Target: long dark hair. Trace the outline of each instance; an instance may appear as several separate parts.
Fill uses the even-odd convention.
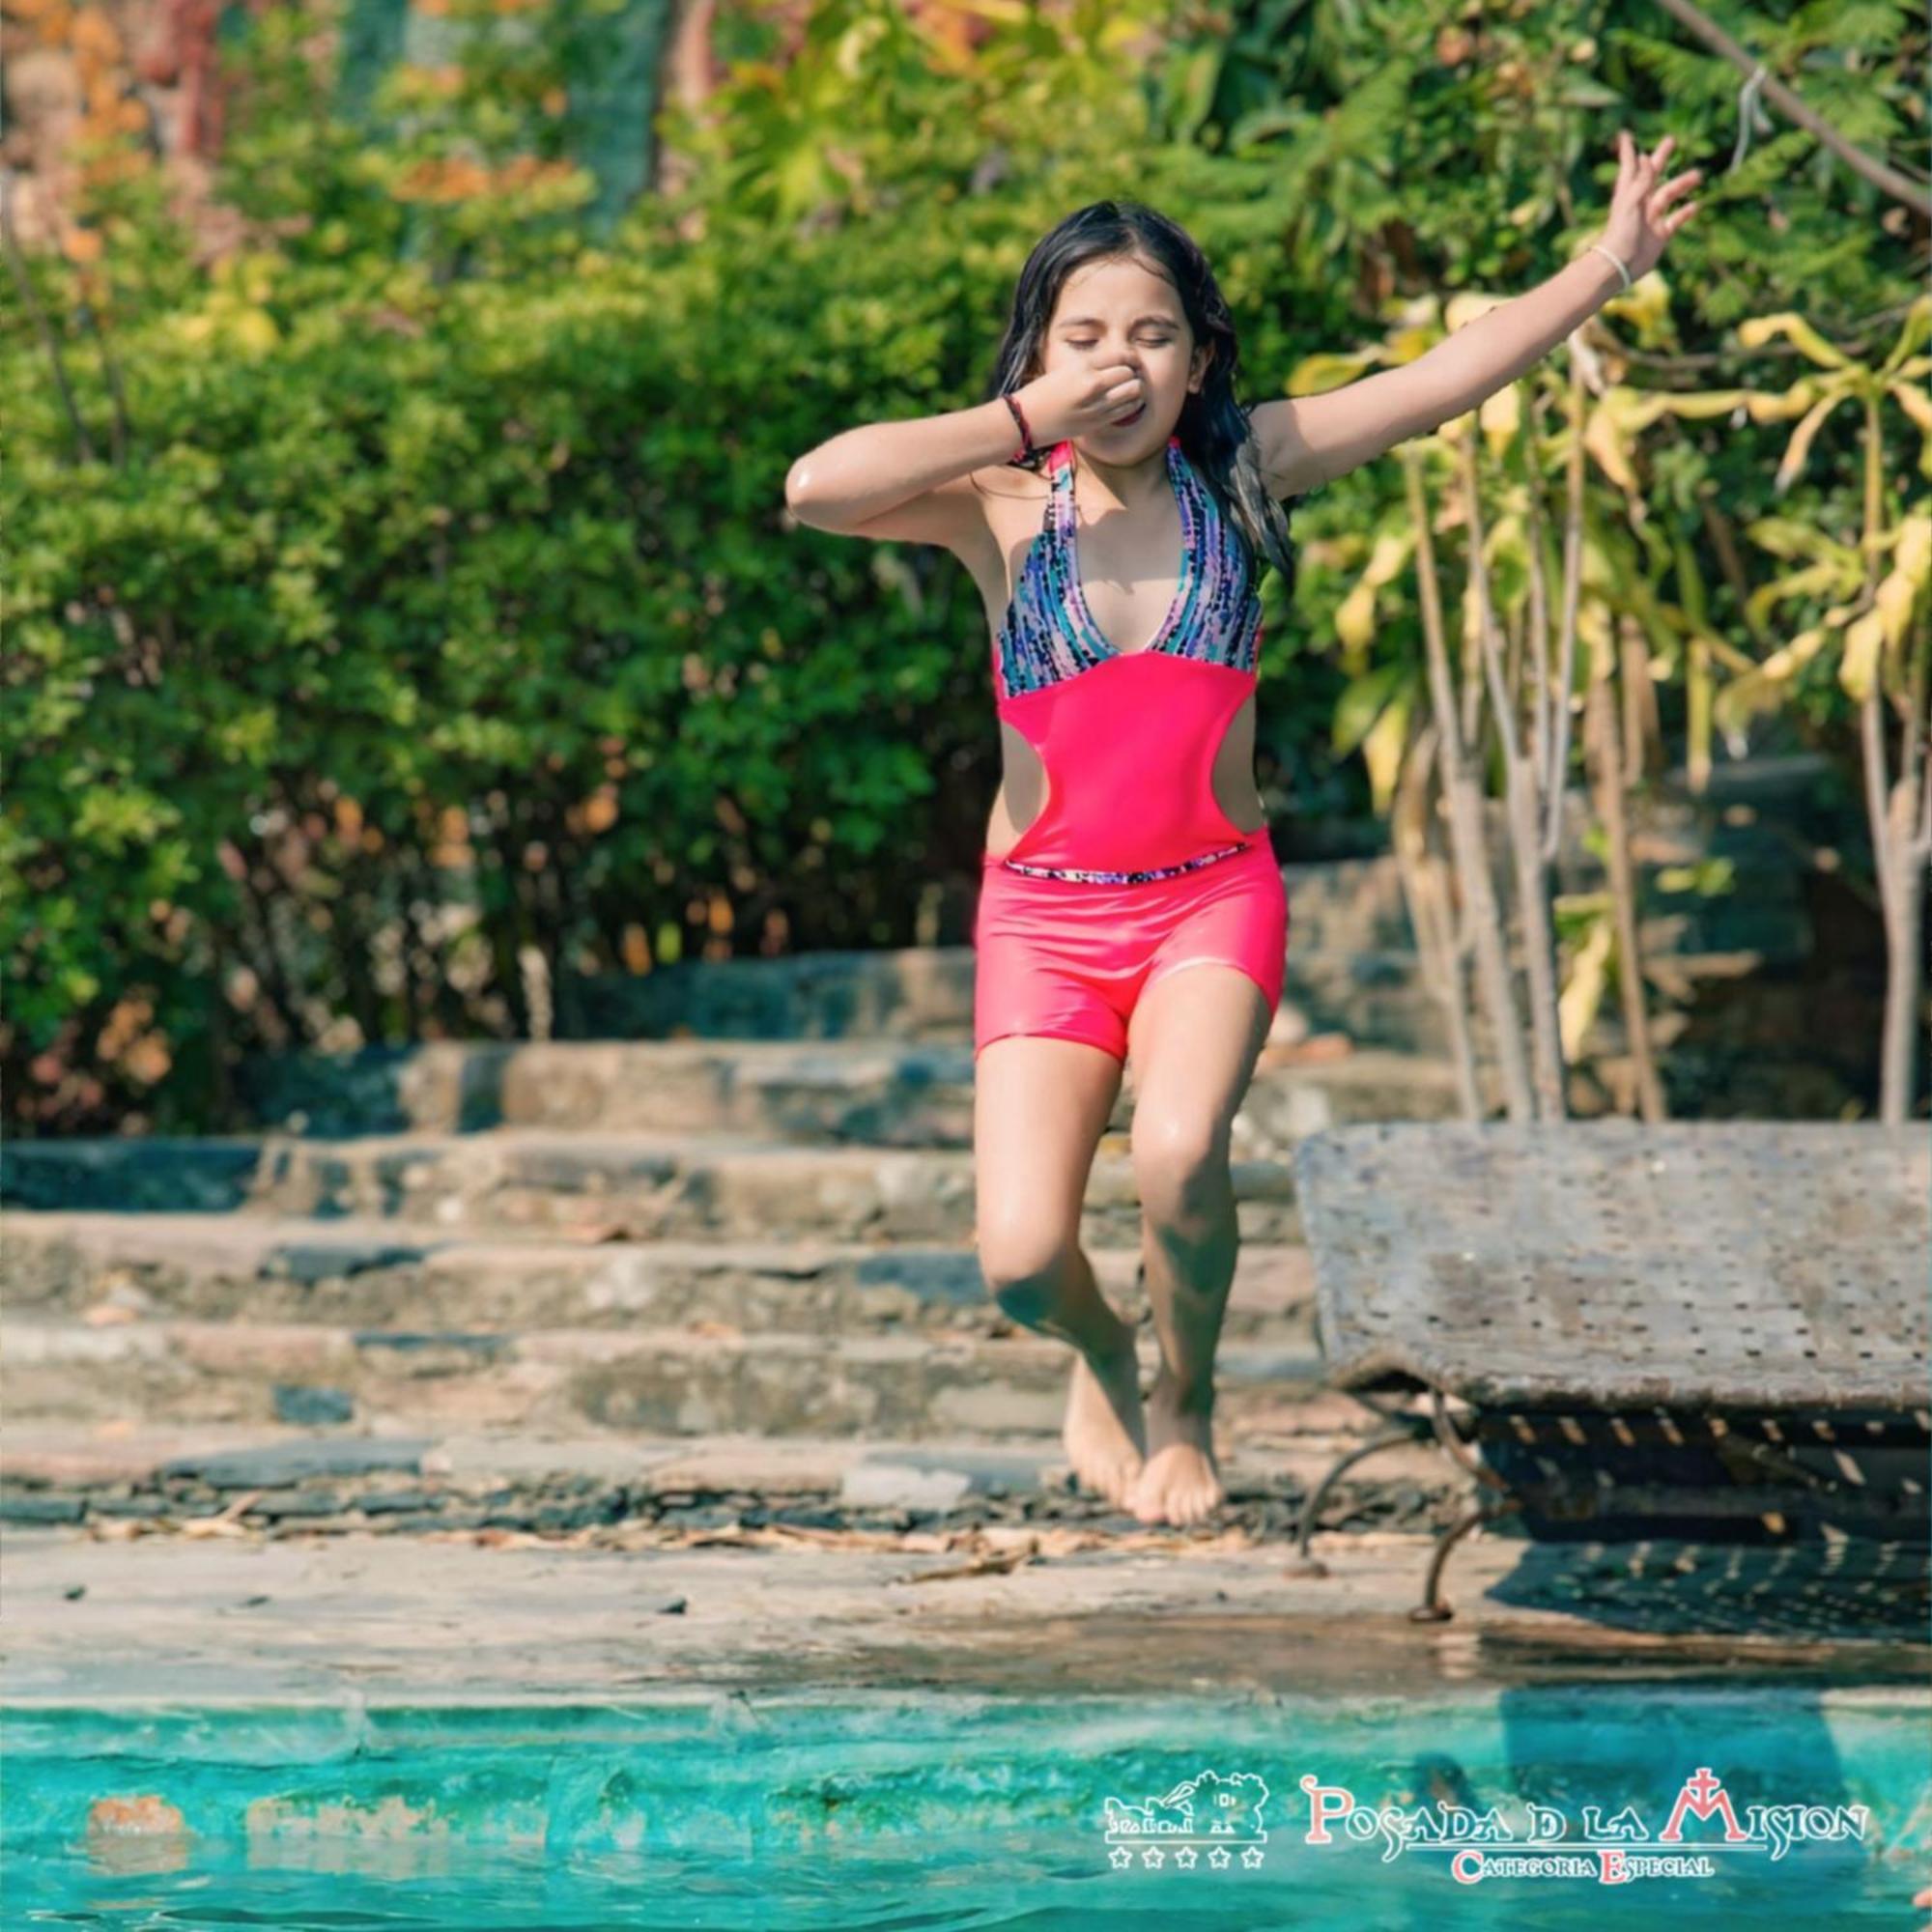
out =
[[[1043,342],[1062,287],[1073,270],[1094,261],[1146,255],[1175,286],[1197,345],[1211,344],[1213,351],[1200,390],[1186,396],[1177,429],[1185,455],[1214,492],[1247,547],[1250,565],[1264,555],[1281,571],[1286,592],[1293,593],[1295,567],[1287,513],[1264,485],[1247,408],[1236,396],[1239,345],[1228,306],[1204,252],[1180,227],[1154,210],[1133,200],[1108,199],[1093,203],[1065,216],[1034,246],[1018,277],[1008,327],[981,400],[990,401],[1039,373]],[[1037,468],[1042,451],[1021,462],[1021,467]]]

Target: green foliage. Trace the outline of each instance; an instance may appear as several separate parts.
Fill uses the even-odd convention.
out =
[[[59,260],[25,265],[61,347],[90,458],[18,297],[0,309],[14,459],[0,475],[12,557],[0,954],[10,989],[2,1067],[17,1122],[218,1124],[233,1058],[247,1047],[521,1031],[533,1024],[532,956],[569,1033],[579,975],[706,952],[911,941],[923,878],[971,881],[995,779],[982,608],[963,569],[933,549],[860,543],[793,526],[781,499],[790,461],[841,427],[975,403],[1028,246],[1071,205],[1127,192],[1170,211],[1207,246],[1241,323],[1248,397],[1279,394],[1299,358],[1378,334],[1383,298],[1466,284],[1528,286],[1601,216],[1619,119],[1646,140],[1678,127],[1686,160],[1727,154],[1737,76],[1628,5],[1445,16],[1406,0],[1372,11],[1275,0],[1178,23],[1150,4],[1015,10],[945,43],[889,0],[817,0],[792,45],[783,14],[724,9],[717,43],[727,72],[700,121],[666,107],[655,130],[694,173],[606,232],[611,104],[582,88],[585,48],[649,38],[649,10],[576,0],[548,39],[471,0],[451,0],[435,80],[385,0],[352,0],[340,72],[311,64],[330,9],[284,4],[251,16],[219,193],[247,225],[240,252],[204,267],[151,175],[103,193],[104,281],[89,300]],[[1673,270],[1683,351],[1709,353],[1733,316],[1789,306],[1844,330],[1909,292],[1908,264],[1868,189],[1783,131],[1718,182]],[[1305,559],[1293,611],[1268,581],[1260,765],[1286,831],[1361,809],[1354,749],[1417,673],[1416,619],[1394,585],[1368,688],[1353,688],[1325,614],[1362,564],[1360,534],[1402,511],[1394,466],[1374,467],[1295,518]],[[1712,494],[1739,519],[1763,506],[1777,431],[1687,425],[1667,493],[1673,520]],[[1833,95],[1876,141],[1914,119],[1906,75],[1923,42],[1906,14],[1868,6],[1865,66]],[[1857,479],[1828,463],[1803,516],[1842,511]],[[1722,589],[1709,621],[1746,635]]]

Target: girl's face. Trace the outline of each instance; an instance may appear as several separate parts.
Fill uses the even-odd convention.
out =
[[[1179,419],[1187,393],[1199,389],[1211,356],[1211,347],[1196,348],[1178,292],[1169,280],[1135,258],[1086,263],[1064,281],[1041,349],[1041,374],[1079,363],[1096,370],[1123,363],[1140,376],[1146,392],[1146,407],[1131,423],[1106,425],[1092,439],[1108,461],[1128,462],[1144,451],[1163,447]]]

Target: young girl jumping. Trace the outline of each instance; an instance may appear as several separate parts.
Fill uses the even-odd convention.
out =
[[[1661,180],[1672,137],[1646,156],[1620,130],[1618,173],[1604,236],[1538,287],[1490,310],[1415,360],[1317,396],[1244,406],[1236,396],[1237,338],[1211,270],[1181,228],[1139,203],[1103,200],[1069,214],[1036,245],[1022,270],[986,401],[970,409],[843,431],[793,463],[785,498],[801,522],[828,531],[945,546],[974,574],[986,609],[1004,776],[990,813],[975,933],[977,1242],[987,1287],[1013,1319],[1076,1350],[1063,1440],[1077,1477],[1144,1522],[1193,1523],[1225,1500],[1211,1435],[1214,1354],[1239,1245],[1229,1160],[1231,1129],[1283,990],[1289,915],[1283,879],[1252,772],[1263,558],[1293,577],[1283,503],[1481,404],[1654,265],[1696,203],[1667,212],[1701,171]],[[1128,1058],[1137,1069],[1130,1144],[1158,1366],[1144,1399],[1133,1327],[1101,1295],[1078,1236],[1085,1186]]]

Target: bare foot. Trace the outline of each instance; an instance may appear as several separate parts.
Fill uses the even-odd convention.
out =
[[[1075,1354],[1062,1439],[1073,1470],[1083,1484],[1120,1505],[1141,1472],[1147,1445],[1137,1353],[1130,1339],[1122,1353],[1092,1365],[1084,1354]]]
[[[1147,1400],[1149,1454],[1139,1478],[1126,1497],[1125,1507],[1143,1522],[1186,1525],[1207,1520],[1226,1498],[1213,1451],[1211,1414],[1180,1407],[1158,1377]]]

